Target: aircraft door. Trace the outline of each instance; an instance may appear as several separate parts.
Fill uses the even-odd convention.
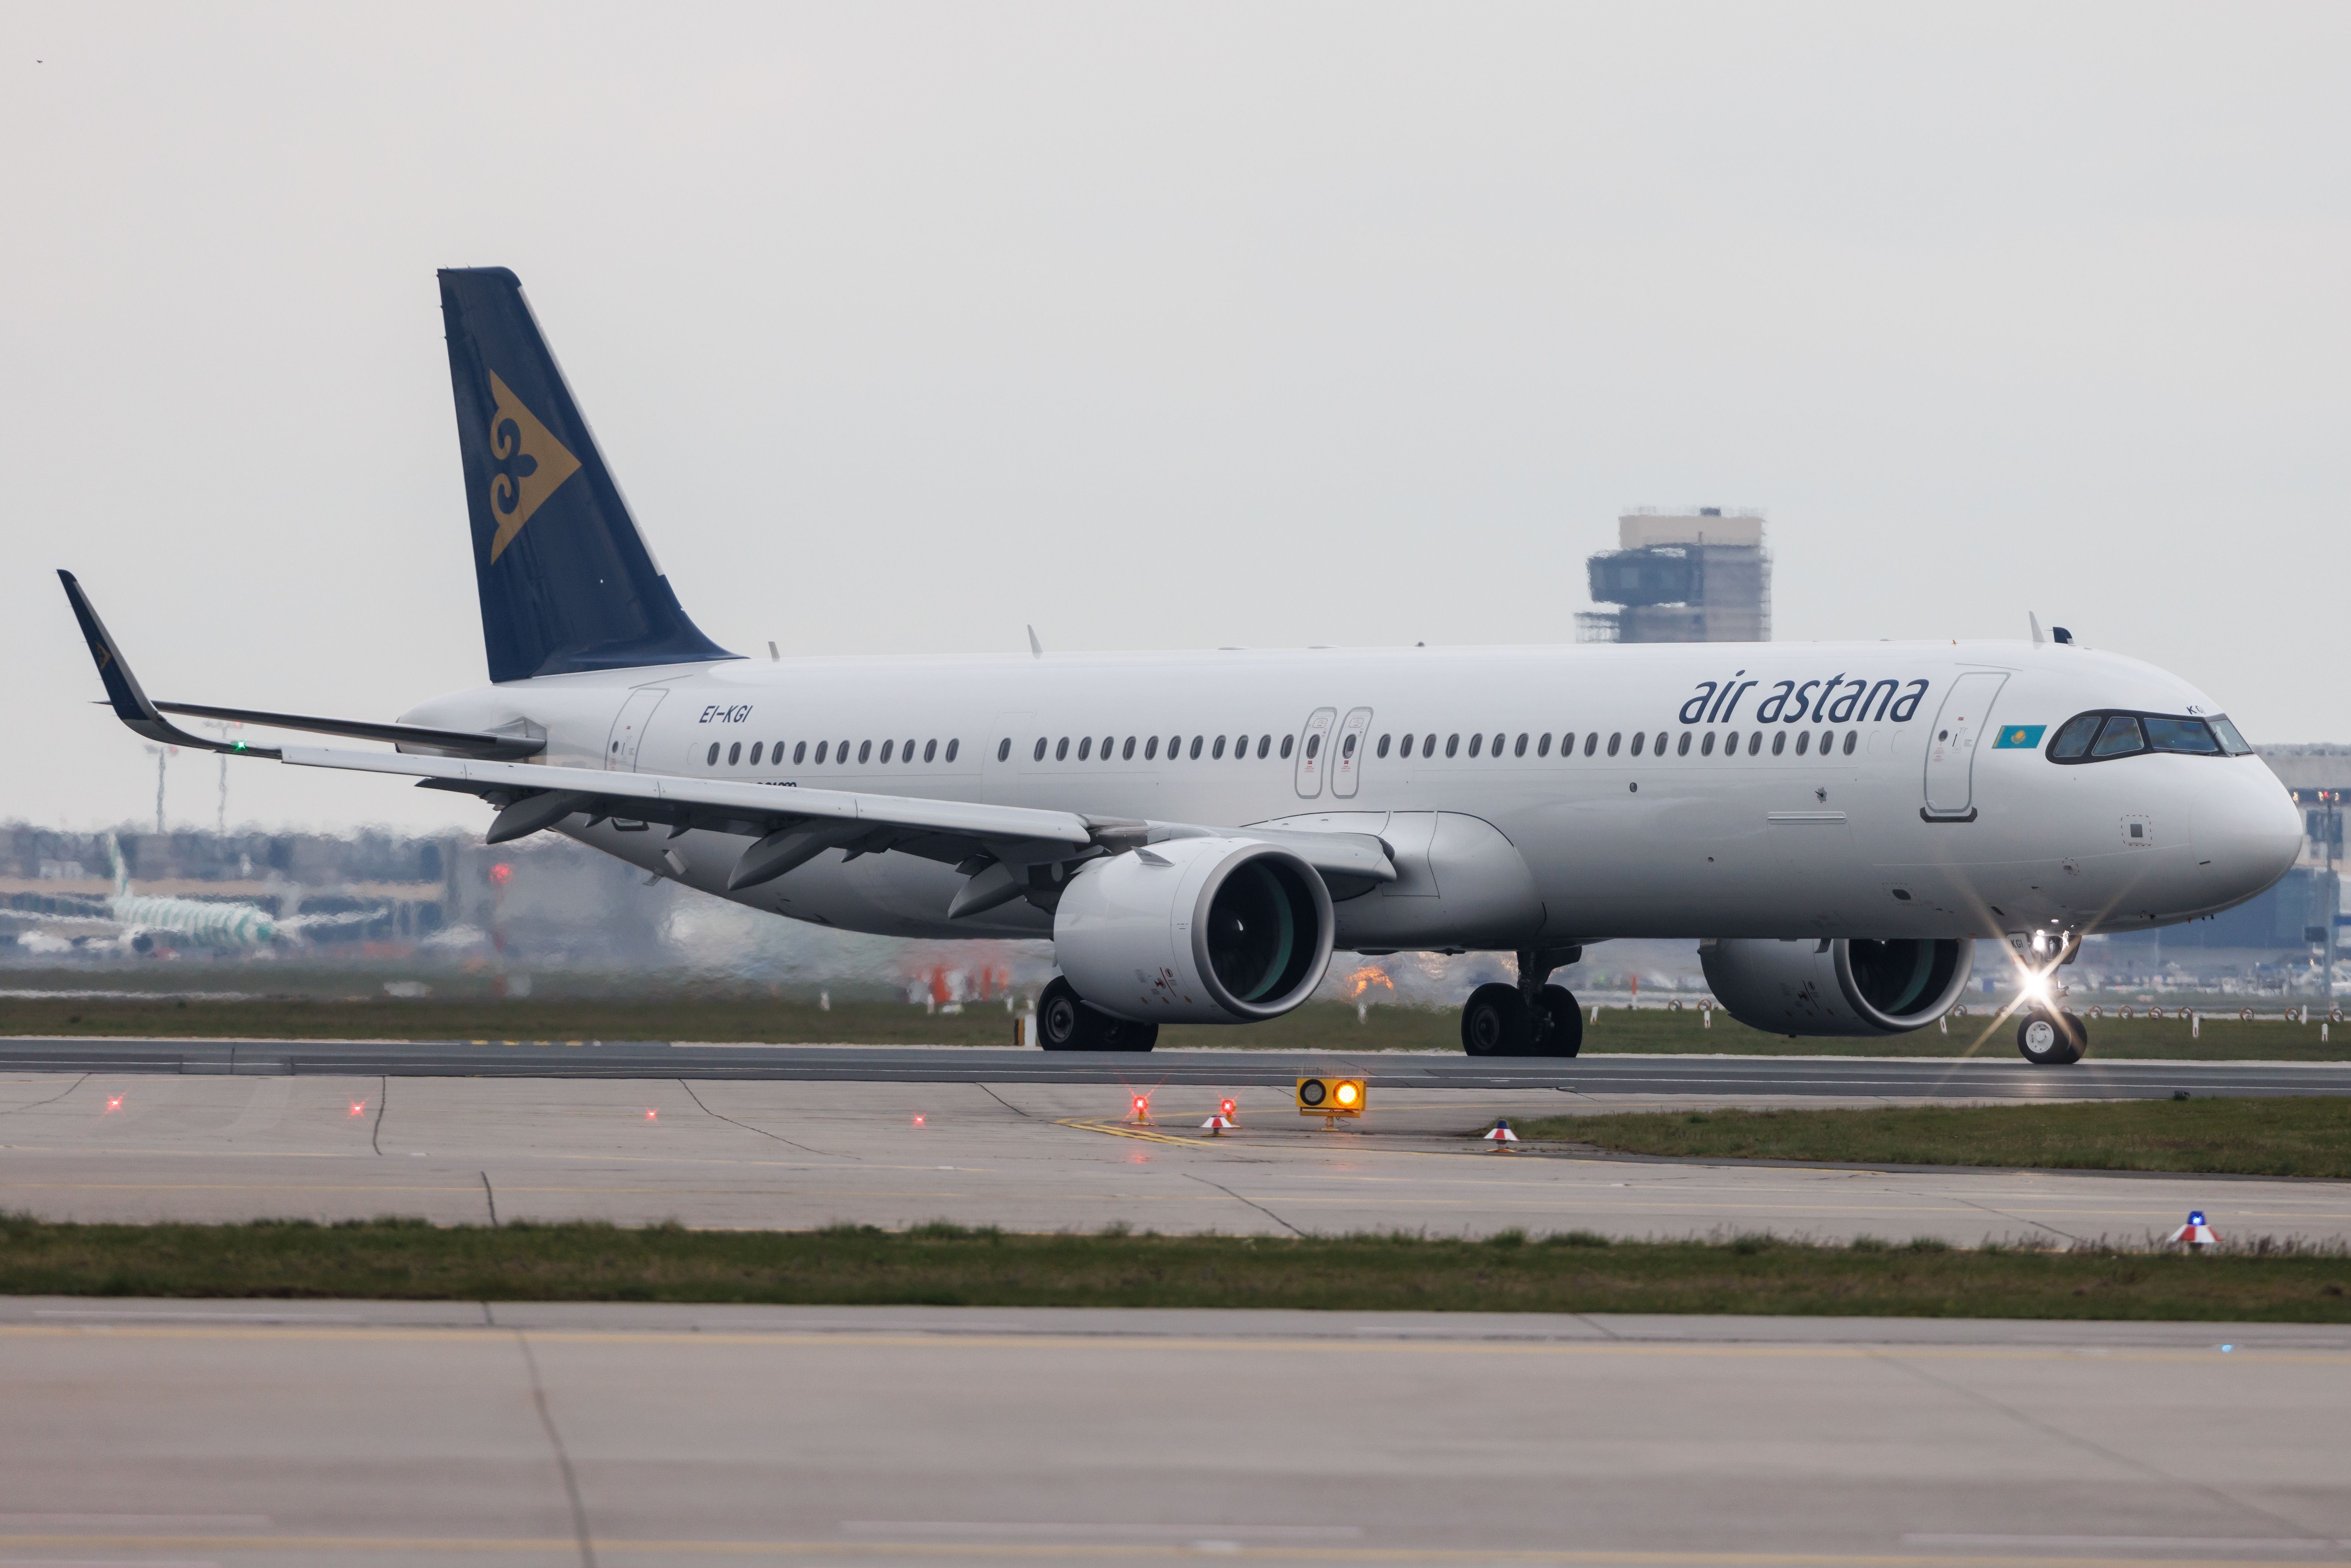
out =
[[[1340,728],[1334,752],[1330,761],[1332,793],[1337,798],[1352,798],[1356,794],[1359,784],[1368,727],[1372,719],[1372,709],[1360,707],[1349,712]]]
[[[637,772],[640,749],[653,714],[667,694],[664,686],[639,687],[630,693],[610,732],[606,759],[607,770]]]
[[[1925,816],[1932,820],[1971,821],[1975,815],[1971,796],[1972,765],[1980,736],[1988,732],[1988,716],[2007,676],[2003,672],[1972,672],[1959,676],[1942,704],[1928,737],[1925,777]]]
[[[1325,756],[1337,710],[1333,707],[1321,707],[1311,713],[1300,738],[1296,762],[1296,791],[1301,798],[1311,799],[1321,796],[1329,758]]]

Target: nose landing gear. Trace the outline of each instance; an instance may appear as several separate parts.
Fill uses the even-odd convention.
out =
[[[1536,1056],[1573,1057],[1579,1053],[1583,1025],[1580,1004],[1564,987],[1546,983],[1552,969],[1580,959],[1580,948],[1522,951],[1519,955],[1520,984],[1490,983],[1474,989],[1462,1010],[1461,1033],[1465,1052],[1474,1056]]]
[[[2036,1066],[2061,1066],[2077,1063],[2087,1049],[2087,1031],[2084,1020],[2075,1013],[2052,1007],[2033,1007],[2023,1013],[2017,1030],[2018,1050],[2027,1061]]]

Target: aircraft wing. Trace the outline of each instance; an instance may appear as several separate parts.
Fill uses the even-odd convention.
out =
[[[895,850],[956,865],[971,879],[950,913],[977,914],[1021,895],[1029,886],[1028,871],[1177,838],[1234,835],[1278,842],[1342,884],[1391,882],[1397,876],[1386,845],[1373,835],[1277,830],[1242,830],[1095,816],[1052,810],[567,767],[287,747],[280,757],[287,764],[413,777],[424,786],[475,794],[501,808],[486,838],[494,844],[519,838],[579,816],[664,823],[675,833],[696,828],[753,838],[729,878],[730,892],[778,877],[832,848],[861,854]]]

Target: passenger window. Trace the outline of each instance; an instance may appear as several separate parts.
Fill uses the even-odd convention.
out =
[[[1179,735],[1169,737],[1167,747],[1167,754],[1171,761],[1178,759],[1182,745],[1182,738]]]
[[[1611,758],[1615,757],[1618,753],[1622,738],[1621,731],[1611,734],[1607,745],[1607,753]]]
[[[1636,732],[1632,739],[1631,755],[1636,758],[1643,755],[1646,741],[1646,732]]]
[[[1824,730],[1820,739],[1819,747],[1823,756],[1829,755],[1834,741],[1834,731]]]
[[[1081,761],[1088,760],[1090,757],[1092,747],[1092,737],[1081,737],[1078,749],[1078,759]]]
[[[1498,733],[1492,737],[1491,746],[1491,753],[1498,759],[1502,756],[1507,737],[1501,733]]]
[[[1460,737],[1458,733],[1449,737],[1446,742],[1445,752],[1446,756],[1450,758],[1456,756],[1459,746]]]
[[[1136,737],[1131,736],[1125,739],[1121,752],[1122,760],[1130,760],[1134,758],[1136,744]]]
[[[1191,740],[1188,754],[1189,758],[1196,760],[1201,757],[1204,737],[1196,735]]]
[[[750,764],[755,767],[759,764],[763,751],[763,744],[754,742],[748,760]]]
[[[1700,753],[1701,757],[1712,755],[1716,742],[1716,735],[1710,731],[1705,734],[1700,747]]]
[[[727,764],[731,767],[738,765],[741,761],[742,747],[739,742],[736,742],[728,748]]]
[[[1810,732],[1806,731],[1799,734],[1797,737],[1796,753],[1800,757],[1808,754],[1811,739]]]
[[[893,753],[894,742],[886,739],[883,745],[880,758],[881,763],[887,764],[891,760]]]
[[[718,743],[714,742],[710,745],[705,760],[705,766],[713,766],[716,764],[720,747]]]
[[[1000,740],[998,756],[999,763],[1008,760],[1008,754],[1011,742],[1008,737]],[[821,754],[818,759],[821,762]]]
[[[1592,757],[1594,753],[1599,738],[1596,732],[1591,732],[1586,735],[1583,748],[1583,755],[1588,758]],[[1612,755],[1614,749],[1612,745]]]
[[[860,743],[858,753],[858,761],[861,766],[867,764],[870,760],[872,750],[872,743],[869,739]]]
[[[1225,756],[1227,748],[1227,738],[1220,735],[1214,738],[1210,752],[1211,759],[1220,759]]]
[[[959,739],[951,737],[947,744],[945,755],[945,760],[951,764],[956,761],[959,748]]]
[[[1544,758],[1549,756],[1552,744],[1552,737],[1549,732],[1545,732],[1540,737],[1537,749],[1538,758]]]
[[[1280,740],[1280,756],[1281,759],[1288,759],[1292,754],[1294,737],[1285,734]]]
[[[1748,746],[1748,754],[1751,757],[1760,753],[1763,737],[1761,732],[1756,732],[1750,735]]]
[[[1032,760],[1040,762],[1043,760],[1048,745],[1048,740],[1040,736],[1036,742],[1032,756]]]
[[[1416,737],[1409,732],[1402,737],[1399,748],[1399,755],[1408,759],[1413,754],[1416,744]]]
[[[2138,720],[2132,716],[2116,715],[2107,718],[2092,750],[2093,758],[2101,758],[2135,753],[2145,749],[2145,743]]]
[[[1844,755],[1850,756],[1854,754],[1856,747],[1858,735],[1858,731],[1848,731],[1842,747]]]
[[[1069,738],[1065,737],[1059,739],[1055,747],[1054,758],[1057,762],[1066,760],[1069,755],[1070,744]]]
[[[1782,755],[1786,748],[1787,732],[1782,730],[1773,734],[1771,750],[1774,756]]]
[[[1513,748],[1513,757],[1523,758],[1526,754],[1531,737],[1528,734],[1522,733],[1516,739]]]
[[[900,755],[902,763],[912,764],[915,758],[915,744],[914,738],[910,737],[903,743]]]
[[[792,760],[795,766],[799,766],[805,761],[807,750],[807,742],[795,743]]]
[[[1484,740],[1482,732],[1470,736],[1468,752],[1470,757],[1474,758],[1481,755]]]
[[[850,761],[850,743],[846,738],[836,745],[835,760],[837,766],[846,766]]]
[[[1683,731],[1679,737],[1676,750],[1677,756],[1687,756],[1690,749],[1692,736],[1690,731]]]
[[[814,761],[820,766],[825,761],[828,753],[829,742],[819,742]]]
[[[2080,758],[2085,754],[2103,716],[2096,714],[2085,714],[2069,720],[2059,731],[2052,745],[2050,755],[2053,759],[2069,760]]]
[[[1358,737],[1351,734],[1345,737],[1343,742],[1343,759],[1353,758],[1356,750]]]
[[[1377,742],[1376,756],[1381,758],[1385,758],[1391,752],[1391,735],[1384,734]],[[1409,746],[1408,736],[1406,741]]]
[[[1259,760],[1267,758],[1271,739],[1270,734],[1259,737],[1256,748],[1256,756]],[[1287,745],[1285,741],[1283,756],[1287,756]]]
[[[1146,738],[1144,752],[1144,758],[1146,761],[1155,759],[1159,746],[1158,737],[1154,736]]]
[[[937,748],[937,743],[935,738],[925,742],[923,754],[923,760],[926,765],[932,763],[935,758]]]
[[[2144,722],[2150,746],[2155,751],[2220,755],[2220,745],[2201,720],[2193,719],[2150,717]]]
[[[1114,736],[1106,736],[1102,739],[1100,755],[1105,762],[1113,759],[1113,749],[1116,738]]]

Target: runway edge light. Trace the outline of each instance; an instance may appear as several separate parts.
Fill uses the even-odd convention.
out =
[[[1493,1145],[1496,1152],[1509,1152],[1510,1146],[1520,1141],[1506,1119],[1498,1119],[1494,1127],[1483,1138]]]

